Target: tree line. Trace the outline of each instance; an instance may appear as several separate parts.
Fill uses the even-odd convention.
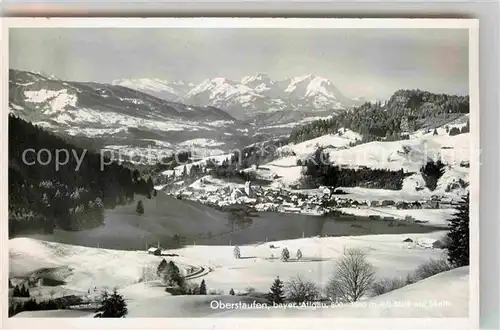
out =
[[[136,194],[149,195],[153,189],[152,178],[142,178],[139,171],[130,169],[104,158],[105,165],[101,168],[101,154],[72,145],[63,138],[44,130],[13,115],[9,115],[9,161],[8,165],[9,185],[8,205],[9,209],[9,237],[28,232],[43,232],[50,233],[56,228],[67,230],[78,230],[98,226],[103,223],[103,209],[130,203]],[[75,154],[80,156],[80,162],[74,157],[70,156],[65,164],[57,164],[54,155],[62,150],[71,155]],[[45,165],[40,163],[35,153],[25,153],[29,148],[37,151],[47,149],[44,157],[40,157]],[[46,159],[47,153],[53,156]]]

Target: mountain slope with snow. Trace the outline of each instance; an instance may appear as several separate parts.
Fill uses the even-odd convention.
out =
[[[153,152],[165,151],[170,153],[184,147],[181,143],[192,140],[202,141],[216,140],[207,144],[201,143],[203,148],[220,152],[252,141],[241,130],[250,127],[238,121],[222,110],[211,106],[191,106],[158,98],[148,94],[122,86],[96,83],[87,83],[56,80],[35,73],[10,69],[9,74],[9,106],[11,113],[61,135],[92,138],[99,147],[112,150],[120,149],[130,152],[151,150]]]

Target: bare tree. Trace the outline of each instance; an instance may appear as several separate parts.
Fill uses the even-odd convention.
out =
[[[357,301],[366,294],[368,293],[375,279],[375,269],[367,260],[366,255],[361,249],[346,249],[342,257],[338,260],[333,274],[326,287],[326,292],[329,298],[336,302],[352,302]]]
[[[320,293],[319,289],[314,282],[307,280],[302,279],[300,276],[297,276],[292,278],[286,283],[285,287],[288,298],[293,302],[298,303],[306,302],[310,302],[315,300],[319,297]]]

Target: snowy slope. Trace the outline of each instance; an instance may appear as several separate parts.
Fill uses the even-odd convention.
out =
[[[150,152],[165,152],[165,156],[180,149],[185,150],[191,147],[218,153],[253,142],[253,137],[249,137],[241,130],[251,128],[248,124],[241,123],[222,110],[212,107],[186,105],[182,103],[165,100],[124,86],[134,86],[134,81],[123,81],[118,85],[62,81],[26,71],[9,70],[9,104],[10,112],[45,129],[76,140],[80,137],[91,138],[97,149],[108,147],[113,150],[118,150],[127,155]],[[160,90],[162,81],[150,81],[136,80],[144,90]],[[197,141],[196,146],[192,146],[192,140]],[[209,140],[214,142],[203,143]]]
[[[443,254],[443,250],[421,249],[408,249],[403,240],[409,237],[416,241],[420,240],[427,241],[442,238],[443,232],[424,234],[377,235],[309,238],[270,242],[263,244],[240,246],[242,259],[234,259],[232,246],[188,246],[174,251],[181,256],[174,259],[182,267],[207,265],[213,270],[204,277],[211,288],[223,290],[226,294],[230,288],[243,291],[250,285],[256,289],[266,291],[274,276],[282,274],[283,278],[300,273],[320,284],[326,283],[333,266],[332,261],[341,256],[345,247],[366,249],[370,260],[377,268],[377,274],[382,277],[399,275],[403,276],[413,271],[417,266],[431,258],[438,258]],[[137,284],[145,267],[156,266],[161,261],[161,257],[149,255],[143,251],[125,251],[94,248],[55,243],[26,238],[9,239],[9,260],[11,277],[25,277],[40,269],[51,269],[64,266],[71,269],[65,280],[67,289],[84,291],[93,286],[100,288],[116,286],[121,289]],[[276,259],[268,260],[273,253],[277,259],[279,251],[285,246],[290,250],[293,259],[298,248],[302,250],[304,261],[284,263]],[[280,250],[269,249],[270,244],[280,247]]]

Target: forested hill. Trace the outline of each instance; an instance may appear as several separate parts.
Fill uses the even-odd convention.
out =
[[[14,116],[10,115],[9,120],[9,232],[10,236],[25,232],[51,232],[55,227],[67,230],[76,230],[101,225],[103,220],[103,208],[131,202],[135,193],[150,195],[153,189],[152,180],[141,178],[138,171],[133,171],[116,163],[101,166],[101,155],[91,151],[79,148],[58,137]],[[56,162],[56,155],[59,155],[59,167]]]
[[[469,112],[469,97],[443,94],[436,94],[419,90],[399,90],[385,103],[378,102],[374,103],[369,102],[326,120],[319,120],[293,130],[290,136],[290,142],[298,143],[331,133],[335,133],[341,128],[347,128],[363,135],[363,142],[368,142],[376,140],[399,140],[405,138],[404,133],[420,129],[432,129],[443,125]]]

